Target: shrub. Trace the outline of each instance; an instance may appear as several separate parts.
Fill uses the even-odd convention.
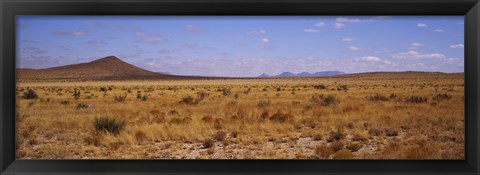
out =
[[[391,99],[396,99],[398,96],[396,94],[392,93],[389,97]]]
[[[100,89],[98,90],[105,92],[105,93],[109,90],[105,87],[100,87]]]
[[[340,102],[338,98],[336,96],[332,95],[325,95],[321,94],[323,95],[318,95],[312,96],[311,101],[314,103],[321,104],[319,105],[325,106],[329,106],[337,104]]]
[[[336,131],[332,131],[330,134],[329,139],[326,141],[333,142],[331,141],[336,141],[344,139],[347,136],[342,132],[344,132],[343,127],[337,127]]]
[[[136,133],[135,131],[135,138],[137,142],[137,143],[141,143],[147,139],[147,137],[145,133],[146,132],[141,131],[137,131]]]
[[[142,96],[141,99],[142,101],[146,101],[148,99],[148,95],[146,94]]]
[[[321,158],[328,158],[331,154],[335,153],[327,146],[323,145],[318,145],[320,146],[316,146],[314,151],[317,156]]]
[[[338,91],[345,90],[343,91],[347,91],[348,90],[348,86],[346,85],[339,85],[337,88]]]
[[[437,94],[437,95],[432,98],[437,101],[448,100],[452,98],[452,96],[447,93],[443,93],[445,94]]]
[[[396,136],[398,136],[398,130],[394,129],[387,129],[389,128],[385,129],[385,135],[389,137]]]
[[[382,101],[388,101],[388,98],[386,96],[378,94],[371,96],[367,96],[367,100],[375,102]]]
[[[337,152],[333,155],[333,159],[350,159],[355,157],[354,154],[353,154],[349,151],[344,149],[342,150],[341,150]]]
[[[189,95],[190,96],[187,96],[183,98],[182,97],[181,103],[190,104],[197,104],[193,102],[195,101],[193,97]]]
[[[221,90],[223,95],[225,96],[229,96],[231,93],[231,88],[222,88]]]
[[[106,117],[95,117],[93,124],[94,124],[94,127],[97,133],[104,132],[106,132],[111,133],[116,135],[120,133],[125,127],[126,125],[126,121],[122,119],[117,119],[119,118],[104,116]]]
[[[221,141],[223,141],[226,137],[226,132],[222,131],[218,131],[214,136],[214,140]]]
[[[127,95],[125,94],[124,96],[118,95],[120,96],[115,96],[114,98],[116,102],[124,102],[126,99]]]
[[[316,89],[325,89],[328,87],[326,85],[320,84],[319,85],[315,85],[313,86],[315,90]]]
[[[69,100],[63,100],[62,99],[61,104],[66,105],[68,105],[70,103]]]
[[[215,144],[215,142],[213,140],[209,139],[205,139],[203,142],[204,149],[205,148],[210,148],[214,146]]]
[[[382,134],[383,133],[382,130],[376,128],[372,128],[370,129],[369,130],[369,134],[373,136],[378,136]]]
[[[28,99],[37,99],[38,97],[38,96],[34,90],[30,89],[29,88],[27,92],[24,92],[23,97],[23,98]]]
[[[343,149],[345,145],[343,145],[345,144],[339,141],[334,141],[336,142],[332,142],[330,145],[330,149],[334,152],[336,152]]]
[[[289,121],[293,121],[294,117],[292,114],[286,114],[278,112],[274,114],[270,117],[270,121],[274,122],[283,123]]]
[[[201,120],[204,122],[207,122],[208,123],[213,121],[213,117],[211,115],[208,115],[203,117],[202,118]]]
[[[208,94],[203,91],[199,91],[201,92],[197,92],[197,98],[194,98],[191,96],[190,95],[183,98],[182,99],[180,102],[181,103],[189,104],[192,105],[197,104],[203,100],[207,95],[208,97]]]
[[[264,110],[260,116],[260,119],[264,120],[262,119],[267,119],[269,116],[269,112],[266,110]]]
[[[352,151],[350,152],[355,152],[362,148],[363,146],[361,144],[355,143],[353,143],[348,145],[347,144],[346,149]]]
[[[257,106],[260,107],[265,107],[270,105],[271,104],[271,100],[260,100],[257,102]]]
[[[91,107],[91,105],[88,105],[83,103],[79,103],[76,108],[77,109],[86,109]]]
[[[81,94],[80,90],[74,89],[74,93],[71,95],[74,96],[75,99],[78,100],[80,98]]]
[[[411,103],[415,103],[417,104],[421,103],[425,103],[427,102],[427,98],[415,96],[411,96],[407,98],[406,98],[405,102]]]
[[[352,141],[356,141],[365,142],[368,140],[367,138],[361,135],[357,134],[356,134],[352,137]]]

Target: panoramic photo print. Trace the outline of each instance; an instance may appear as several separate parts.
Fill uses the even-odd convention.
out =
[[[423,159],[464,159],[464,16],[188,16],[16,16],[16,159]]]

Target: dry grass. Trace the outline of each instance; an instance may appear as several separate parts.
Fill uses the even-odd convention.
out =
[[[145,158],[166,159],[259,159],[266,158],[299,159],[303,158],[342,159],[464,159],[464,130],[464,104],[463,77],[455,74],[446,74],[431,76],[423,75],[401,77],[377,76],[325,78],[307,78],[210,80],[124,81],[83,82],[17,83],[17,157],[21,159],[71,159],[88,158],[141,159]],[[93,124],[98,116],[115,116],[115,120],[124,121],[124,127],[118,131],[108,129],[113,122],[104,126]],[[28,95],[31,91],[35,92],[36,97]]]

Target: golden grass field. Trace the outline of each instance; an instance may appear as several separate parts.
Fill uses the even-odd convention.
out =
[[[189,80],[50,82],[17,82],[17,158],[22,159],[464,159],[464,74],[420,73],[379,73],[317,78],[280,78]],[[115,133],[95,128],[95,120],[103,117],[125,122],[124,128]],[[32,89],[39,97],[27,100],[23,95]]]

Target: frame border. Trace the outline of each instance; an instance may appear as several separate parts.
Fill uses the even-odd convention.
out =
[[[0,0],[0,55],[0,116],[0,174],[156,174],[299,174],[453,174],[480,174],[479,113],[480,90],[478,86],[480,71],[480,65],[478,60],[480,56],[480,5],[479,0],[324,0],[243,0],[231,0],[227,2],[223,0],[207,0],[203,1],[189,0],[105,0],[101,1],[87,0]],[[388,15],[465,15],[465,93],[469,95],[465,97],[465,160],[15,160],[15,19],[16,15],[233,15]]]

